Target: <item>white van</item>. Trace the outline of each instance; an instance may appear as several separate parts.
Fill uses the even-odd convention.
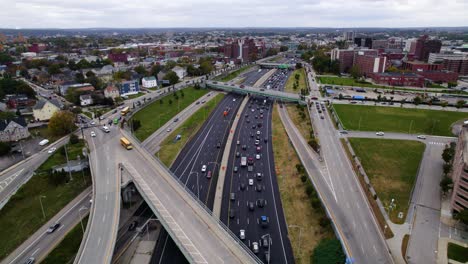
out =
[[[102,129],[104,132],[109,133],[110,131],[108,127],[107,126],[103,126]]]
[[[49,143],[49,140],[47,139],[45,139],[39,142],[40,147],[41,146],[43,146]]]

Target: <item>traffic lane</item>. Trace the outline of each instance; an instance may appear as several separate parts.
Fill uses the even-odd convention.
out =
[[[36,239],[10,261],[6,259],[1,263],[25,263],[30,257],[34,257],[36,261],[44,259],[48,254],[51,251],[59,244],[65,235],[79,223],[82,218],[80,217],[85,217],[89,212],[91,193],[89,190],[88,194],[83,196],[83,198],[76,203],[61,216],[56,215],[53,219],[49,221],[47,225],[42,226],[38,231],[40,234]],[[47,233],[47,229],[55,222],[60,223],[60,227],[52,233]]]
[[[246,78],[243,82],[244,85],[252,86],[264,75],[269,71],[266,69],[260,69],[261,71],[258,70],[248,73]]]
[[[208,206],[208,208],[212,208],[214,197],[215,187],[210,187],[216,183],[218,174],[215,168],[219,163],[221,158],[220,154],[226,143],[228,132],[243,97],[235,94],[228,94],[215,109],[194,138],[188,142],[177,158],[172,167],[174,174],[178,176],[183,183]],[[158,239],[165,239],[164,247],[159,248],[155,253],[159,256],[158,260],[162,263],[175,263],[174,261],[182,263],[186,263],[185,258],[177,247],[172,238],[166,238],[163,233]],[[204,164],[208,166],[207,171],[211,170],[213,174],[211,179],[207,179],[205,174],[201,173],[201,166]],[[231,108],[227,117],[222,116],[227,106]],[[218,149],[216,146],[218,141],[222,142],[222,146]],[[211,125],[218,125],[219,127],[210,130]],[[210,197],[208,192],[212,192]]]
[[[330,203],[335,216],[343,222],[352,224],[341,225],[345,237],[350,241],[349,244],[352,249],[353,258],[357,261],[374,259],[380,263],[391,263],[391,257],[383,252],[388,252],[384,239],[374,219],[370,208],[362,191],[355,178],[356,177],[340,143],[336,134],[329,115],[325,112],[325,119],[319,119],[319,115],[316,111],[312,111],[311,115],[316,120],[315,124],[322,143],[322,150],[328,170],[328,185],[335,199]],[[335,177],[339,175],[339,182]]]
[[[289,241],[280,230],[281,228],[279,222],[284,221],[284,215],[276,212],[281,209],[279,193],[274,195],[276,181],[274,169],[274,162],[269,160],[273,158],[272,149],[267,146],[271,143],[271,136],[268,124],[271,114],[271,108],[264,113],[264,118],[259,118],[262,124],[262,128],[253,128],[249,123],[241,121],[242,127],[240,134],[236,136],[241,139],[241,145],[247,144],[247,150],[242,150],[242,156],[255,157],[256,153],[255,142],[256,138],[251,138],[250,133],[258,131],[261,131],[260,144],[262,147],[260,160],[255,160],[253,173],[248,173],[245,167],[240,168],[240,157],[234,160],[235,166],[239,166],[239,173],[232,173],[233,166],[231,161],[228,165],[228,178],[232,184],[225,189],[236,194],[236,201],[229,201],[229,194],[223,194],[223,204],[222,217],[228,221],[228,226],[238,237],[240,228],[246,230],[246,238],[243,242],[252,250],[252,242],[256,241],[261,245],[260,241],[262,236],[269,234],[271,238],[270,250],[272,259],[283,259],[283,263],[294,262]],[[247,206],[248,202],[254,202],[261,197],[268,202],[267,207],[261,208],[256,207],[254,211],[250,211]],[[263,214],[269,218],[268,227],[264,228],[260,226],[260,218]],[[254,112],[251,112],[251,108],[246,108],[246,111],[250,111],[249,117],[259,114],[257,109],[257,105],[253,104]],[[232,219],[227,215],[232,207],[236,212],[236,217]],[[254,174],[258,172],[262,173],[264,178],[260,181],[256,180]],[[264,259],[264,252],[268,249],[261,247],[258,256]],[[244,191],[240,190],[240,185],[241,181],[247,185]],[[254,185],[249,187],[248,183],[248,179],[253,179]],[[257,183],[261,185],[262,192],[257,192]],[[270,137],[266,145],[263,140],[266,135]],[[243,118],[246,119],[244,112]]]
[[[455,137],[444,137],[434,136],[419,134],[408,134],[392,132],[384,132],[384,135],[380,136],[376,134],[378,132],[362,131],[348,131],[344,133],[340,132],[341,136],[346,137],[353,137],[376,138],[389,139],[410,140],[414,140],[419,141],[423,143],[434,142],[439,142],[447,144],[455,140]],[[417,138],[422,136],[426,138]]]
[[[160,233],[158,237],[157,242],[150,261],[150,264],[159,264],[163,263],[172,264],[187,264],[189,263],[186,259],[183,254],[172,239],[164,228],[163,228]]]

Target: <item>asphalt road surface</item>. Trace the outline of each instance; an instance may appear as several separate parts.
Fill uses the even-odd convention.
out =
[[[49,220],[47,224],[42,227],[5,259],[1,262],[10,264],[17,263],[24,263],[31,257],[35,258],[36,261],[44,259],[52,249],[57,246],[65,235],[80,222],[81,218],[87,216],[90,207],[91,187],[81,194],[74,200],[70,203],[55,216]],[[60,223],[60,227],[52,233],[48,234],[46,231],[48,227],[57,222]]]
[[[291,246],[288,237],[286,224],[277,183],[271,139],[271,124],[272,102],[268,100],[264,106],[262,98],[258,98],[256,104],[252,98],[242,114],[232,147],[228,164],[223,195],[223,203],[221,211],[221,219],[238,237],[241,229],[245,230],[245,236],[244,243],[252,249],[252,242],[258,242],[260,247],[258,257],[265,261],[265,252],[270,248],[271,260],[277,263],[294,263],[294,259]],[[241,167],[241,157],[253,158],[253,171],[249,172],[247,167]],[[265,199],[266,205],[261,209],[257,204],[259,199]],[[267,226],[263,227],[260,221],[262,216],[267,216]],[[263,235],[270,243],[269,247],[260,241]],[[249,202],[253,202],[253,211],[248,206]],[[257,173],[261,173],[261,180],[256,177]],[[232,192],[236,198],[231,200]],[[234,172],[234,167],[238,168],[238,172]],[[239,151],[240,157],[235,156]],[[260,115],[263,110],[263,119]],[[254,182],[251,186],[249,181]],[[256,154],[260,155],[258,160]]]
[[[269,71],[269,69],[260,69],[253,71],[249,72],[244,75],[245,78],[242,84],[249,86],[253,86],[259,79]]]
[[[219,167],[226,142],[236,112],[239,107],[243,97],[239,95],[228,94],[218,105],[194,137],[184,147],[172,165],[171,170],[185,184],[186,188],[196,195],[208,208],[212,209],[218,176]],[[160,233],[156,247],[152,259],[152,263],[186,263],[185,258],[177,247],[172,239],[168,236],[166,231]],[[223,116],[225,109],[229,109],[227,117]],[[206,165],[206,172],[202,171],[202,165]],[[208,173],[211,173],[211,178],[207,178]]]
[[[279,69],[263,83],[261,87],[264,88],[280,91],[284,91],[284,87],[289,77],[292,73],[292,71],[287,69]]]

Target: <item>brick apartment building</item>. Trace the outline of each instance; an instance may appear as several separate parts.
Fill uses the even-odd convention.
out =
[[[404,70],[408,70],[413,72],[422,71],[437,71],[442,70],[443,66],[442,64],[432,64],[424,62],[418,61],[403,61],[402,63],[402,67]]]
[[[418,74],[412,73],[392,73],[389,72],[385,73],[373,73],[370,75],[374,82],[378,84],[383,84],[393,86],[406,86],[423,87],[424,85],[424,77]]]
[[[383,72],[387,61],[385,57],[378,56],[378,50],[370,49],[352,50],[354,49],[333,49],[331,52],[331,60],[339,60],[340,64],[340,72],[349,72],[349,71],[353,65],[356,65],[362,74],[367,76],[371,73],[376,72]]]
[[[245,62],[261,58],[266,54],[266,48],[264,42],[260,40],[256,42],[254,39],[250,39],[246,38],[247,39],[239,39],[229,40],[225,43],[224,47],[224,58],[234,59],[238,62]]]
[[[455,82],[457,81],[459,76],[458,73],[442,70],[444,71],[425,71],[417,72],[417,74],[423,76],[424,78],[429,80],[433,82],[442,83]]]
[[[414,53],[414,56],[416,60],[425,61],[427,61],[430,53],[439,53],[441,49],[442,43],[440,40],[433,39],[429,39],[427,35],[424,35],[419,38],[411,44],[410,53]]]
[[[443,64],[443,68],[449,71],[452,71],[457,73],[463,76],[468,76],[468,58],[464,58],[466,59],[444,59]]]
[[[452,195],[450,201],[452,213],[460,212],[468,207],[468,126],[464,125],[460,134],[459,135],[458,142],[453,162],[453,171],[451,177],[453,182],[453,186]]]
[[[113,62],[118,62],[127,63],[128,61],[128,54],[124,53],[118,54],[110,53],[108,56],[109,59]]]

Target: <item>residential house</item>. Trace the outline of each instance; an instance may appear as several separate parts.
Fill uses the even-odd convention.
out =
[[[17,94],[19,95],[6,95],[7,105],[10,109],[25,108],[29,106],[33,106],[34,105],[36,101],[33,99],[28,98],[26,95],[22,94]]]
[[[120,96],[119,91],[120,90],[111,85],[108,85],[104,90],[104,95],[106,98],[110,98],[114,99]]]
[[[51,99],[53,100],[39,100],[36,104],[33,109],[33,115],[35,120],[40,121],[46,121],[50,119],[54,113],[62,109],[63,105],[57,100],[55,99]]]
[[[187,73],[186,69],[179,66],[177,66],[172,69],[172,71],[174,71],[176,73],[179,78],[179,79],[183,79],[187,74]]]
[[[72,83],[68,82],[68,83],[61,84],[59,88],[62,95],[66,95],[68,90],[68,89],[72,89],[76,91],[85,92],[91,92],[95,90],[95,88],[89,83],[80,83],[82,84]]]
[[[93,100],[90,94],[83,94],[85,95],[80,95],[80,104],[81,106],[85,106],[92,105],[93,104]]]
[[[157,81],[155,77],[153,76],[149,76],[151,77],[146,77],[142,78],[142,87],[145,88],[150,88],[157,87]]]
[[[136,94],[140,91],[139,83],[138,80],[131,80],[129,81],[124,81],[120,83],[119,87],[119,91],[121,96],[126,96]]]
[[[15,117],[17,118],[9,119],[4,119],[0,120],[0,141],[2,142],[6,142],[17,141],[22,139],[27,138],[31,135],[30,134],[28,130],[27,124],[24,118],[22,117]]]

